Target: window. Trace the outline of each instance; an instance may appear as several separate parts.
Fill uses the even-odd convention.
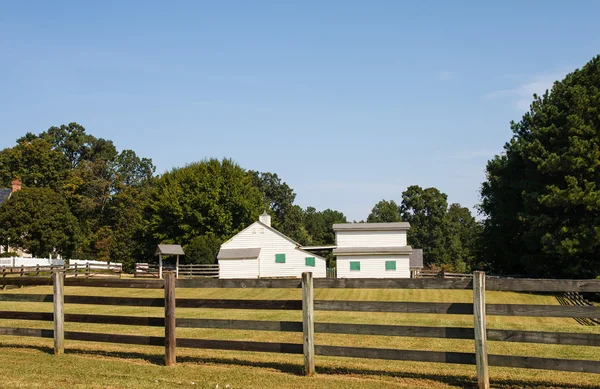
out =
[[[305,266],[315,267],[315,257],[306,257],[305,260]]]
[[[360,271],[360,262],[356,261],[358,262],[350,262],[350,270],[353,271]]]
[[[286,261],[285,254],[276,254],[275,257],[275,262],[278,263],[285,263]]]
[[[385,264],[385,270],[388,271],[395,271],[396,269],[396,261],[386,261]]]

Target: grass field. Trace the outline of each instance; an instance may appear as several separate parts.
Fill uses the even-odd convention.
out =
[[[66,355],[52,356],[52,340],[2,336],[0,340],[0,386],[10,388],[38,387],[101,388],[159,388],[167,387],[234,388],[353,388],[369,387],[386,388],[451,388],[476,387],[475,366],[413,362],[317,357],[317,377],[302,377],[302,355],[294,355],[177,348],[178,365],[169,369],[163,366],[163,348],[157,347],[66,341]],[[549,371],[490,367],[491,385],[498,388],[600,388],[600,375]],[[316,344],[367,347],[473,352],[473,340],[325,334],[315,334]],[[314,320],[322,322],[473,327],[473,317],[468,315],[439,315],[387,313],[332,312],[316,311]],[[316,289],[315,299],[390,301],[472,302],[472,292],[456,290],[386,290]],[[488,342],[489,353],[579,359],[600,360],[600,347],[591,347],[502,342]],[[488,328],[600,333],[600,327],[581,326],[571,318],[511,317],[488,317]],[[301,343],[302,334],[259,331],[178,328],[177,337]],[[301,291],[286,289],[177,289],[177,297],[249,299],[301,299]],[[301,321],[301,312],[216,309],[192,309],[178,308],[177,317]],[[65,312],[162,317],[164,309],[113,306],[65,305]],[[66,323],[64,330],[163,336],[163,327],[144,327],[75,323]],[[558,305],[556,299],[549,295],[503,292],[487,292],[487,303],[541,304]],[[162,297],[162,290],[142,290],[66,287],[66,295]],[[52,303],[1,302],[0,310],[52,312]],[[52,328],[52,322],[0,320],[0,327]],[[1,293],[52,293],[51,287],[29,287],[24,289],[8,290]]]

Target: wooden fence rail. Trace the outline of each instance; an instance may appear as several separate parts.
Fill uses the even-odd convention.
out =
[[[475,273],[473,279],[312,279],[311,273],[304,273],[302,280],[258,280],[176,279],[173,273],[165,273],[166,280],[64,278],[64,272],[55,271],[51,279],[44,277],[0,277],[0,285],[53,285],[53,294],[0,294],[0,301],[33,302],[54,303],[54,312],[0,311],[0,319],[19,320],[50,321],[54,322],[54,330],[0,327],[0,335],[54,338],[55,353],[62,353],[65,340],[71,340],[160,346],[165,347],[165,365],[176,364],[176,351],[177,347],[304,354],[305,374],[315,374],[315,355],[345,357],[419,361],[477,365],[478,383],[480,388],[490,387],[487,366],[499,366],[568,371],[600,373],[600,361],[547,358],[487,354],[487,341],[499,341],[586,346],[600,346],[600,334],[487,329],[485,323],[487,315],[551,317],[579,317],[600,318],[600,307],[585,305],[554,305],[485,304],[485,290],[516,291],[578,291],[600,292],[600,280],[545,280],[485,278],[484,273]],[[313,288],[374,288],[473,289],[473,303],[440,303],[418,302],[314,300]],[[351,347],[315,345],[314,333],[461,339],[475,340],[474,353]],[[386,312],[473,315],[474,328],[335,323],[315,323],[313,310],[369,312]],[[175,298],[176,288],[302,288],[302,300],[264,300]],[[303,344],[180,338],[176,336],[176,328],[208,328],[238,330],[277,331],[303,333]],[[280,321],[178,318],[175,311],[181,308],[215,308],[261,310],[302,310],[302,321]],[[114,305],[125,306],[164,307],[164,317],[149,317],[82,314],[64,314],[63,304]],[[165,337],[64,331],[65,322],[165,327]],[[164,298],[83,296],[64,294],[64,286],[113,287],[122,288],[165,289]]]

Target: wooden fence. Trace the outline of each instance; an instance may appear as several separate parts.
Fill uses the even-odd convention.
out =
[[[486,278],[482,272],[475,272],[473,279],[312,279],[312,273],[304,273],[302,279],[175,279],[174,273],[165,273],[165,280],[64,278],[62,272],[54,272],[52,278],[1,278],[0,285],[54,285],[54,293],[49,295],[29,294],[0,294],[0,301],[54,302],[54,313],[0,311],[0,319],[39,320],[54,321],[54,330],[23,328],[0,328],[0,335],[10,335],[54,338],[55,354],[63,353],[65,340],[165,346],[165,364],[176,364],[176,347],[303,354],[306,374],[315,373],[315,355],[477,365],[479,388],[489,388],[488,365],[511,367],[595,373],[600,373],[600,361],[547,358],[531,356],[491,355],[487,354],[487,340],[568,345],[600,346],[600,334],[486,329],[486,316],[581,317],[600,318],[600,306],[527,305],[523,304],[485,304],[485,291],[546,292],[600,292],[600,280],[563,280]],[[463,339],[474,339],[474,353],[314,345],[314,333],[325,333]],[[314,288],[404,289],[473,289],[473,303],[314,300]],[[314,323],[314,310],[473,315],[474,328],[332,323]],[[175,298],[176,288],[302,288],[302,300],[239,300]],[[176,337],[176,327],[296,332],[303,332],[303,344],[182,338]],[[263,310],[303,310],[302,322],[216,319],[176,318],[176,308],[213,308]],[[63,308],[64,304],[81,304],[165,307],[165,317],[116,316],[87,314],[65,314]],[[165,327],[165,337],[63,331],[65,322],[95,323]],[[64,286],[164,289],[164,298],[142,298],[64,295]]]
[[[204,277],[219,278],[219,264],[180,264],[178,271],[178,278],[188,277],[186,278]]]
[[[85,277],[110,276],[121,277],[122,271],[122,266],[119,264],[88,264],[54,265],[41,265],[29,266],[7,267],[0,267],[0,274],[2,278],[14,276],[24,277],[27,276],[31,276],[35,277],[46,276],[50,277],[52,273],[59,271],[63,272],[68,277]]]

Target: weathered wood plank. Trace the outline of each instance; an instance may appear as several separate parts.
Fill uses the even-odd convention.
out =
[[[464,339],[474,339],[474,332],[472,328],[450,327],[405,326],[370,324],[321,323],[315,323],[315,331],[318,333],[330,333],[343,334],[366,335],[394,336],[409,337],[441,338]]]
[[[33,337],[52,338],[54,337],[54,331],[52,330],[41,329],[25,328],[20,328],[0,327],[0,335],[17,336]]]
[[[480,271],[473,272],[473,297],[475,353],[476,359],[476,370],[479,389],[489,389],[489,376],[488,361],[487,344],[486,321],[486,305],[485,292],[486,288],[485,279],[485,273]]]
[[[403,278],[384,279],[372,278],[374,279],[365,278],[349,279],[343,278],[319,278],[314,280],[314,288],[341,288],[364,289],[472,289],[472,279],[437,279]]]
[[[66,331],[65,334],[65,339],[70,340],[85,341],[98,342],[113,343],[130,344],[143,345],[164,346],[164,337],[130,335],[114,334],[96,333],[80,332]]]
[[[47,312],[30,312],[8,311],[0,311],[0,319],[24,320],[45,321],[54,321],[54,314],[51,312],[45,313]]]
[[[166,272],[165,277],[164,302],[165,314],[164,318],[165,326],[165,366],[173,366],[176,362],[176,307],[175,284],[175,274],[171,272]]]
[[[83,278],[69,278],[65,280],[65,286],[99,287],[118,288],[141,289],[164,289],[164,280],[150,279],[146,280],[142,279],[136,279],[100,278],[85,279]]]
[[[177,279],[176,284],[177,288],[301,288],[301,279],[216,279],[208,278],[206,279]]]
[[[303,344],[279,343],[262,342],[240,341],[218,340],[179,338],[177,340],[177,347],[210,349],[264,352],[296,354],[303,354]]]
[[[488,278],[486,289],[496,291],[521,291],[544,292],[600,292],[600,280],[594,280],[550,279],[536,279],[514,278]]]
[[[251,330],[266,331],[299,332],[303,332],[302,322],[273,321],[253,320],[210,319],[177,318],[177,327],[186,328],[202,328]]]
[[[321,300],[315,301],[315,310],[336,311],[350,311],[373,312],[391,312],[414,313],[441,314],[473,314],[473,308],[472,304],[464,303],[439,303],[417,302],[358,301]]]
[[[571,345],[596,346],[600,346],[600,334],[582,333],[543,332],[531,331],[502,330],[494,329],[487,329],[487,334],[488,340],[497,341],[519,342],[532,343],[554,344]]]
[[[53,303],[54,313],[53,317],[54,337],[54,355],[64,354],[64,282],[65,276],[63,272],[56,272],[52,274],[53,284]]]
[[[487,315],[502,316],[523,316],[546,317],[566,317],[589,318],[600,318],[600,306],[595,307],[581,306],[564,306],[558,305],[554,306],[548,305],[507,304],[486,304]]]
[[[500,355],[489,355],[489,364],[492,366],[497,366],[549,370],[555,370],[576,372],[595,373],[600,373],[600,361],[586,360],[576,360],[553,358],[546,358],[522,356]]]
[[[108,305],[131,306],[164,307],[164,298],[144,298],[122,297],[87,296],[67,295],[65,298],[65,304],[76,304],[99,305]]]
[[[160,317],[149,317],[127,316],[99,315],[87,314],[65,314],[65,322],[72,322],[102,324],[129,325],[142,326],[152,326],[163,327],[165,323],[164,318]]]
[[[15,302],[13,301],[26,302],[53,302],[53,294],[0,294],[0,301]]]
[[[303,322],[303,345],[304,357],[305,375],[309,376],[315,374],[315,360],[314,327],[314,302],[313,279],[311,272],[304,272],[302,275],[302,300]]]
[[[0,285],[22,286],[43,285],[52,285],[52,279],[49,277],[4,277],[0,279]]]
[[[428,362],[450,363],[455,364],[475,364],[475,354],[471,353],[449,352],[411,350],[348,347],[342,346],[331,346],[315,345],[316,355],[345,357],[396,360],[421,361]]]
[[[235,309],[252,309],[275,310],[302,310],[302,300],[255,300],[233,299],[177,299],[177,308],[212,308]]]

